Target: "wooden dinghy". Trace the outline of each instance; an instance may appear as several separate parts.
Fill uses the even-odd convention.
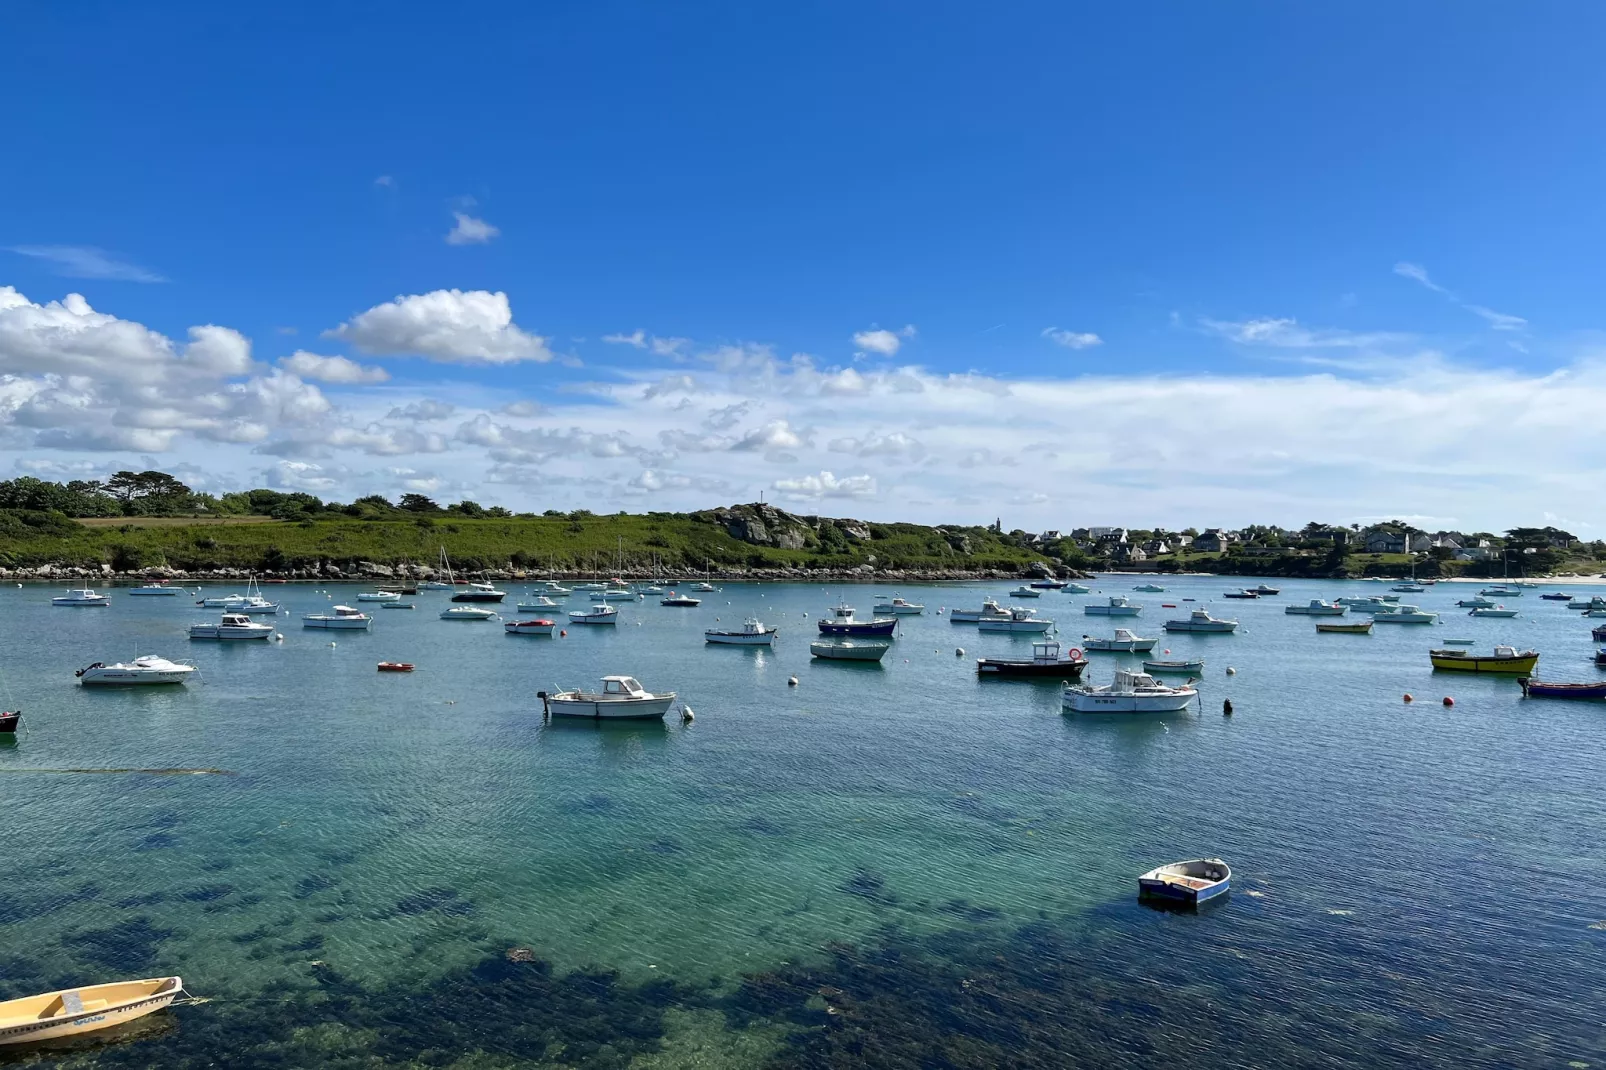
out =
[[[88,986],[0,1002],[0,1046],[20,1044],[82,1034],[122,1024],[166,1008],[184,990],[181,977],[170,977],[118,982]]]
[[[1545,682],[1521,676],[1518,681],[1526,698],[1553,698],[1591,700],[1599,700],[1606,699],[1606,682],[1562,683]]]
[[[1357,634],[1369,634],[1373,625],[1371,619],[1363,622],[1351,623],[1316,623],[1315,628],[1318,633]]]

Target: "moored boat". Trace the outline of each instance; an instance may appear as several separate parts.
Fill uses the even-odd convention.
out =
[[[372,619],[367,613],[349,606],[337,605],[332,607],[330,613],[304,615],[302,619],[304,628],[314,628],[344,630],[367,630],[371,627]]]
[[[919,615],[923,613],[925,605],[912,603],[901,597],[894,597],[888,601],[876,604],[873,608],[873,612],[878,614],[905,615]]]
[[[616,608],[600,601],[585,610],[570,610],[567,615],[570,623],[589,625],[617,625],[618,613]]]
[[[87,588],[66,591],[66,595],[53,597],[51,601],[53,606],[78,607],[106,607],[111,605],[109,596]]]
[[[1399,605],[1391,612],[1381,612],[1374,614],[1373,621],[1394,624],[1431,624],[1437,621],[1439,616],[1437,612],[1425,611],[1414,605]]]
[[[772,646],[778,633],[778,628],[767,627],[755,617],[747,617],[741,630],[721,630],[713,629],[705,631],[705,642],[712,644],[757,646]]]
[[[1238,621],[1214,618],[1205,607],[1193,609],[1187,619],[1168,620],[1164,624],[1165,631],[1170,632],[1229,633],[1235,631],[1238,626]]]
[[[399,601],[403,596],[398,592],[374,591],[372,592],[359,592],[356,596],[356,600],[360,602],[392,602]]]
[[[949,610],[949,618],[952,623],[976,623],[984,619],[1006,619],[1010,616],[1011,610],[1003,608],[995,599],[985,599],[981,608],[976,610],[960,609]]]
[[[507,634],[534,635],[549,637],[556,635],[557,627],[555,620],[544,618],[527,619],[504,622],[504,629]]]
[[[1223,592],[1223,597],[1231,599],[1236,599],[1247,600],[1258,599],[1260,596],[1257,592],[1245,589],[1241,589],[1236,591]]]
[[[1057,590],[1062,589],[1066,586],[1066,582],[1054,579],[1037,579],[1030,582],[1030,586],[1034,588],[1049,590]]]
[[[1572,600],[1574,596],[1569,593],[1561,592],[1548,592],[1540,595],[1541,600],[1560,601],[1568,602]]]
[[[164,596],[175,597],[184,592],[182,588],[169,586],[166,581],[157,581],[128,589],[126,593],[132,596]]]
[[[1456,602],[1456,606],[1460,608],[1473,609],[1482,609],[1495,608],[1497,603],[1481,596],[1470,599],[1461,599]]]
[[[452,621],[486,621],[496,617],[497,613],[492,610],[472,605],[459,605],[448,608],[439,614],[440,619]]]
[[[224,612],[219,622],[194,624],[189,629],[189,638],[209,640],[267,640],[274,631],[274,625],[255,623],[246,613]]]
[[[1518,651],[1510,645],[1496,645],[1492,655],[1483,655],[1455,649],[1435,649],[1430,651],[1430,658],[1433,668],[1442,670],[1481,673],[1528,674],[1534,670],[1540,655],[1534,650]]]
[[[1070,594],[1090,594],[1092,589],[1079,583],[1072,582],[1066,584],[1062,589],[1063,593]]]
[[[816,622],[819,632],[827,636],[891,637],[898,624],[898,617],[876,618],[866,621],[854,618],[854,607],[840,602],[833,610],[831,619],[822,618]]]
[[[1285,614],[1294,615],[1321,616],[1343,616],[1348,612],[1348,607],[1334,602],[1329,602],[1319,599],[1312,599],[1305,605],[1292,604],[1285,606]]]
[[[1025,676],[1053,677],[1066,680],[1078,679],[1088,663],[1078,648],[1070,648],[1062,657],[1060,643],[1053,641],[1039,641],[1032,644],[1032,657],[1023,659],[987,657],[977,659],[977,675]]]
[[[1013,590],[1009,593],[1008,597],[1015,599],[1041,598],[1041,591],[1022,585]]]
[[[1054,621],[1036,616],[1033,609],[1019,608],[1011,611],[1007,617],[988,617],[977,621],[978,631],[1026,634],[1044,634],[1054,627]]]
[[[1513,618],[1518,615],[1518,611],[1504,608],[1502,605],[1494,607],[1482,607],[1471,609],[1467,614],[1472,617],[1505,618]]]
[[[1395,592],[1416,594],[1425,593],[1427,588],[1413,582],[1409,582],[1393,586],[1389,589]]]
[[[1203,903],[1230,892],[1230,867],[1220,859],[1195,859],[1161,866],[1144,873],[1139,879],[1140,897],[1193,905]]]
[[[1175,712],[1185,709],[1198,693],[1196,689],[1187,686],[1175,687],[1161,683],[1145,672],[1118,669],[1110,686],[1074,685],[1064,688],[1061,705],[1076,712],[1107,713]]]
[[[572,689],[549,695],[545,691],[537,692],[546,713],[553,717],[623,720],[661,719],[678,697],[675,692],[656,694],[645,691],[637,680],[628,676],[607,676],[602,678],[602,689],[598,693]]]
[[[1107,604],[1100,604],[1092,603],[1084,605],[1084,614],[1089,615],[1118,616],[1135,616],[1140,614],[1143,606],[1132,604],[1125,596],[1115,595],[1109,597]]]
[[[414,671],[415,667],[414,663],[402,662],[380,661],[377,665],[377,671],[382,672],[410,673]]]
[[[0,1002],[0,1045],[26,1044],[87,1033],[123,1024],[167,1008],[184,989],[181,977],[165,977],[85,986]]]
[[[491,583],[471,582],[456,590],[451,599],[455,603],[501,603],[506,596],[506,592],[498,589]]]
[[[1373,626],[1372,619],[1360,622],[1346,623],[1331,623],[1317,622],[1314,627],[1318,633],[1354,634],[1369,634]]]
[[[1513,586],[1498,585],[1479,590],[1480,595],[1493,598],[1513,598],[1523,596],[1523,591]]]
[[[1165,589],[1164,587],[1153,583],[1144,583],[1133,587],[1133,591],[1148,593],[1162,593]]]
[[[810,652],[813,657],[828,660],[873,661],[880,662],[892,644],[890,639],[877,640],[872,638],[833,638],[817,640],[810,643]]]
[[[661,606],[678,607],[695,607],[700,606],[702,600],[686,595],[682,595],[672,591],[659,601]]]
[[[520,601],[516,606],[518,613],[540,613],[547,610],[560,608],[557,602],[543,594],[531,602]]]
[[[1159,660],[1147,659],[1142,662],[1145,671],[1151,673],[1180,673],[1194,674],[1202,672],[1205,666],[1205,660],[1200,657],[1190,659],[1163,659]]]
[[[1578,683],[1558,683],[1534,680],[1526,677],[1520,677],[1518,682],[1522,689],[1525,697],[1594,700],[1606,699],[1606,681]]]
[[[1264,583],[1260,583],[1254,587],[1246,589],[1258,596],[1275,596],[1281,593],[1280,588],[1272,587]]]
[[[1158,644],[1158,638],[1143,638],[1124,628],[1116,628],[1114,638],[1102,638],[1086,635],[1082,637],[1085,649],[1089,651],[1133,653],[1148,653]]]
[[[154,655],[143,655],[135,658],[132,662],[107,664],[97,662],[75,673],[81,685],[152,685],[183,684],[197,669],[193,665],[173,661]]]
[[[1606,625],[1593,627],[1591,633],[1593,641],[1600,642],[1606,642]]]

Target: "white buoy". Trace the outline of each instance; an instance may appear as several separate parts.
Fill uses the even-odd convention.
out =
[[[691,708],[683,705],[682,719],[683,723],[690,723],[696,718]]]
[[[789,677],[788,684],[790,686],[798,686],[799,682],[798,677],[794,675],[794,676]]]
[[[335,641],[329,641],[329,648],[335,648],[337,644]]]
[[[1226,670],[1226,675],[1236,675],[1236,668],[1228,666]]]
[[[966,654],[963,648],[956,648],[955,655],[957,657],[962,657]]]

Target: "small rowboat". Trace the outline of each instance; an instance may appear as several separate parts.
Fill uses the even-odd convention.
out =
[[[513,621],[504,622],[504,629],[507,634],[535,635],[552,637],[556,634],[557,626],[555,620],[547,618],[536,618]]]
[[[1160,660],[1143,660],[1144,670],[1150,673],[1198,673],[1204,670],[1205,662],[1202,657],[1192,659]]]
[[[118,982],[65,990],[0,1002],[0,1045],[23,1044],[86,1033],[125,1023],[165,1008],[184,990],[181,977],[170,977]]]
[[[1178,903],[1196,905],[1230,892],[1230,867],[1221,859],[1195,859],[1157,867],[1139,877],[1140,898],[1160,899]]]
[[[382,672],[396,672],[405,673],[414,671],[414,663],[382,661],[377,664],[377,671]]]
[[[1362,622],[1348,623],[1327,623],[1319,622],[1315,624],[1315,630],[1319,633],[1360,634],[1369,634],[1373,626],[1373,621],[1367,620]]]
[[[1593,700],[1606,699],[1606,681],[1586,683],[1552,683],[1521,677],[1518,681],[1526,697],[1556,698]]]

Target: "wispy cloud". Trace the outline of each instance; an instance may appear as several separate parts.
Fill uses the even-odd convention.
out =
[[[1466,302],[1454,292],[1433,281],[1426,269],[1421,265],[1409,262],[1399,262],[1394,267],[1394,272],[1400,276],[1414,280],[1431,291],[1443,295],[1454,304],[1486,320],[1493,329],[1503,331],[1520,331],[1526,328],[1528,322],[1525,318],[1496,311],[1483,306]]]
[[[1102,338],[1095,333],[1087,332],[1077,332],[1056,327],[1048,327],[1041,332],[1041,336],[1050,340],[1060,346],[1074,350],[1079,350],[1097,346],[1103,343]]]
[[[58,245],[24,245],[8,247],[10,252],[51,263],[55,274],[63,277],[156,283],[168,282],[165,277],[151,270],[93,246]]]
[[[917,332],[915,326],[910,324],[895,332],[890,330],[872,327],[868,330],[857,332],[853,335],[853,343],[861,352],[878,354],[884,356],[893,356],[898,352],[904,340],[914,337]]]
[[[1293,318],[1260,317],[1239,321],[1226,321],[1202,318],[1199,322],[1206,332],[1242,345],[1288,349],[1370,349],[1409,341],[1411,336],[1389,332],[1356,332],[1335,328],[1312,328],[1301,325]]]
[[[379,187],[394,188],[397,184],[393,176],[387,174],[378,176],[374,180],[374,185]]]
[[[501,234],[499,228],[481,219],[460,211],[454,211],[455,225],[445,238],[446,244],[455,245],[486,244]]]

